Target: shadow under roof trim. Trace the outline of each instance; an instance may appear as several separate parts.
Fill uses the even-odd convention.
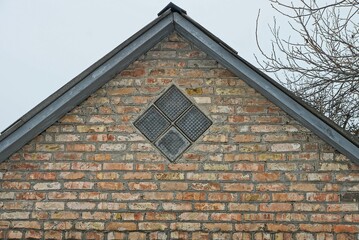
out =
[[[116,48],[80,74],[22,117],[3,132],[0,136],[0,163],[6,159],[39,134],[45,130],[102,86],[130,64],[160,41],[175,31],[194,44],[207,54],[227,68],[299,122],[312,131],[333,147],[357,164],[359,164],[359,140],[355,137],[309,106],[291,92],[280,85],[268,76],[237,55],[237,52],[202,26],[186,15],[186,11],[171,3],[159,13],[159,17],[150,23]]]

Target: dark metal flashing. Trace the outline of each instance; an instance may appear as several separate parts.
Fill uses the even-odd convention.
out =
[[[229,46],[222,41],[198,23],[188,16],[181,16],[198,28],[221,46],[228,50],[233,54],[235,58],[237,58],[251,69],[264,78],[280,90],[284,92],[294,100],[307,109],[313,114],[325,122],[332,128],[339,132],[348,139],[359,148],[359,138],[353,135],[335,123],[330,119],[322,114],[321,115],[318,111],[298,97],[292,92],[267,75],[256,67],[238,55],[238,53]],[[176,24],[176,17],[175,22]]]
[[[1,132],[0,137],[0,141],[10,134],[19,127],[34,116],[43,109],[74,86],[81,81],[87,76],[124,48],[130,43],[132,42],[164,18],[168,16],[170,12],[166,13],[168,14],[164,14],[151,22],[144,27],[107,54],[89,67],[63,86],[58,90],[36,106],[7,128]]]
[[[168,5],[160,11],[157,15],[160,16],[164,13],[169,10],[172,12],[177,12],[177,13],[186,15],[187,14],[186,10],[183,9],[171,2]]]
[[[185,37],[222,64],[278,106],[324,140],[359,165],[359,150],[358,143],[355,139],[348,136],[342,131],[338,131],[334,128],[326,121],[322,117],[318,117],[319,113],[313,114],[312,110],[309,110],[306,104],[299,102],[297,98],[293,98],[292,94],[288,94],[290,90],[284,90],[283,87],[278,87],[278,84],[274,84],[274,80],[262,73],[260,75],[258,70],[248,63],[232,53],[228,51],[206,34],[195,26],[193,23],[186,18],[174,12],[175,30]]]
[[[139,31],[112,51],[98,61],[61,88],[22,117],[0,135],[0,162],[2,162],[28,142],[54,123],[69,111],[79,104],[109,80],[116,74],[124,69],[153,46],[172,32],[176,31],[214,58],[286,112],[354,162],[359,164],[359,143],[358,139],[309,106],[304,102],[265,74],[237,55],[237,52],[196,22],[187,16],[184,10],[169,4],[159,13],[159,17]]]
[[[13,153],[19,149],[29,141],[39,134],[84,100],[130,64],[160,41],[174,31],[173,16],[169,15],[160,18],[160,21],[156,20],[152,26],[146,27],[132,37],[98,62],[85,71],[43,102],[21,118],[25,120],[21,125],[19,124],[7,130],[5,136],[1,136],[0,145],[0,162],[5,160]]]

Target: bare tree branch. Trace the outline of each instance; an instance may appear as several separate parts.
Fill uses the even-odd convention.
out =
[[[318,110],[330,118],[339,125],[358,136],[359,132],[359,0],[337,0],[321,5],[315,0],[301,0],[296,5],[292,2],[288,4],[281,0],[270,0],[273,8],[288,19],[289,26],[292,31],[285,39],[275,18],[270,29],[272,34],[271,49],[267,51],[260,45],[258,27],[260,23],[260,11],[256,21],[256,42],[262,58],[255,56],[258,63],[263,70],[275,74],[277,80],[283,84]]]

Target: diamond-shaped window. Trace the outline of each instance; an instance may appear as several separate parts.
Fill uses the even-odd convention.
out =
[[[185,149],[190,146],[191,143],[174,127],[172,127],[163,135],[156,141],[155,146],[157,146],[161,151],[169,160],[174,161],[177,157],[183,153]]]
[[[153,106],[151,106],[134,124],[150,141],[154,141],[155,140],[171,125],[169,121]]]
[[[197,107],[193,106],[192,106],[189,111],[188,111],[175,123],[178,128],[184,133],[185,133],[188,138],[190,138],[190,140],[195,141],[210,127],[212,123],[210,119],[203,114]]]
[[[134,122],[135,127],[163,154],[171,161],[173,162],[184,153],[185,150],[195,141],[212,125],[212,121],[197,107],[173,84],[163,95],[158,98],[152,106]]]
[[[173,85],[155,102],[155,105],[172,121],[176,120],[176,118],[180,116],[191,104],[191,102],[178,88]]]

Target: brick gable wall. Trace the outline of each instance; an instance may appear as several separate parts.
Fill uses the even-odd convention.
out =
[[[1,165],[0,220],[0,234],[3,239],[147,239],[307,239],[324,240],[357,239],[359,230],[359,167],[354,165],[245,83],[197,48],[174,33],[160,43],[55,124],[33,140]],[[214,125],[175,163],[168,162],[141,134],[133,125],[133,121],[142,113],[172,84],[176,85],[204,112],[212,119]]]

